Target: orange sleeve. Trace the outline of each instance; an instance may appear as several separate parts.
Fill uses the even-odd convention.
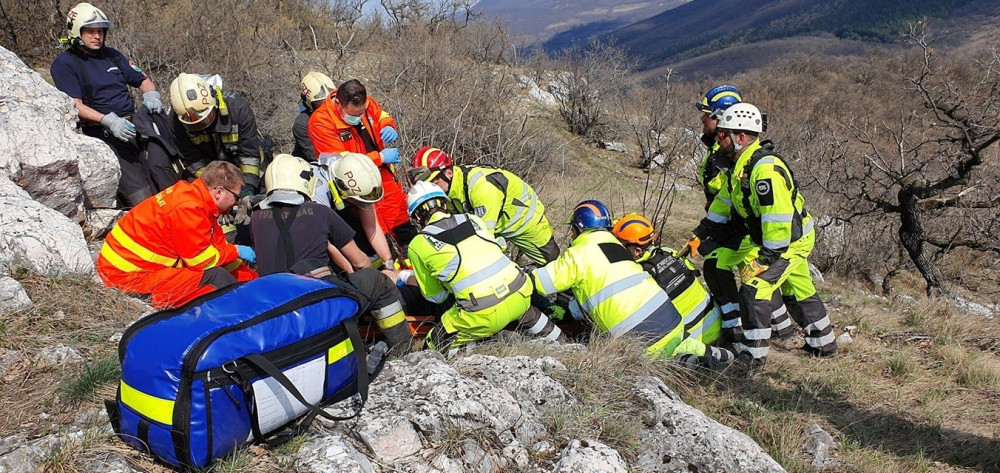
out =
[[[338,153],[342,151],[348,151],[343,145],[342,141],[338,139],[333,130],[333,126],[329,122],[323,113],[314,112],[310,118],[308,125],[308,135],[313,144],[317,156],[322,153]]]
[[[389,126],[394,128],[398,133],[399,129],[393,117],[389,113],[385,112],[375,100],[369,97],[368,109],[367,112],[369,116],[375,118],[377,127],[379,131],[383,128]]]
[[[210,268],[227,264],[234,261],[238,258],[238,252],[235,246],[226,242],[224,233],[217,220],[202,207],[193,204],[189,205],[178,206],[170,215],[175,232],[174,241],[177,254],[181,259],[182,267],[206,270]]]

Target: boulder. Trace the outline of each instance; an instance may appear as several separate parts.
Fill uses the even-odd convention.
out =
[[[562,452],[552,471],[556,473],[575,473],[580,472],[603,473],[627,473],[629,469],[618,452],[604,444],[594,441],[587,441],[573,440]]]
[[[22,308],[31,304],[31,299],[18,281],[8,276],[0,276],[0,314],[5,312]]]
[[[331,472],[356,473],[373,473],[373,468],[370,461],[362,454],[346,439],[339,435],[329,435],[319,436],[308,441],[298,449],[294,465],[295,471],[320,473]]]
[[[536,81],[529,77],[521,74],[515,74],[515,78],[523,88],[527,89],[527,95],[531,101],[546,107],[555,107],[558,103],[554,95],[551,93],[540,88],[536,82]]]
[[[817,424],[812,424],[807,431],[805,438],[805,451],[813,456],[812,466],[818,468],[823,468],[835,462],[831,456],[831,452],[837,448],[837,444],[832,436]]]
[[[23,268],[33,273],[54,277],[72,273],[92,274],[94,267],[81,227],[65,216],[31,199],[28,193],[4,177],[0,177],[0,262],[12,270]]]
[[[120,171],[117,160],[110,147],[100,140],[83,135],[75,131],[78,118],[72,99],[49,84],[11,52],[0,46],[0,122],[5,123],[0,129],[0,175],[21,185],[34,199],[79,223],[84,223],[84,207],[113,207]]]

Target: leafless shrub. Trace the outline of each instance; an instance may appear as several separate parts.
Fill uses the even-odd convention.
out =
[[[610,44],[594,42],[585,47],[575,46],[562,52],[556,65],[562,70],[554,82],[552,92],[559,103],[559,111],[572,133],[589,138],[596,138],[601,135],[602,127],[607,125],[608,108],[621,99],[624,91],[628,90],[634,68],[623,49]]]

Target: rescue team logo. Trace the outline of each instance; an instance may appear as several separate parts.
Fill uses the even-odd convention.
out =
[[[755,190],[758,196],[758,200],[761,206],[768,206],[773,205],[774,201],[772,190],[772,184],[770,179],[761,179],[755,183]]]

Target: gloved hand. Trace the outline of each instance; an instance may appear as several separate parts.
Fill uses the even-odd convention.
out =
[[[397,273],[397,277],[396,286],[402,286],[407,284],[410,277],[414,277],[414,272],[411,270],[402,270]]]
[[[750,282],[753,278],[767,270],[769,266],[760,263],[755,259],[742,265],[740,269],[740,275],[742,283],[746,284]]]
[[[255,252],[252,247],[247,246],[243,245],[235,245],[238,251],[238,255],[240,259],[249,264],[253,264],[256,260],[256,256]]]
[[[400,157],[398,148],[384,148],[380,153],[384,164],[400,164]]]
[[[237,225],[250,225],[251,217],[255,205],[253,201],[253,196],[247,196],[245,197],[241,197],[234,208],[232,213],[233,217],[233,223]]]
[[[686,249],[689,255],[695,257],[699,255],[698,250],[701,244],[701,239],[693,234],[692,236],[688,241],[684,249],[682,249],[680,255],[684,255]]]
[[[394,143],[398,138],[398,132],[392,127],[388,126],[383,128],[382,128],[380,133],[383,144],[388,145]]]
[[[149,111],[155,114],[161,113],[163,108],[161,95],[158,91],[152,90],[143,93],[143,103]]]
[[[547,308],[542,311],[547,315],[550,320],[555,321],[561,321],[570,315],[567,309],[560,306],[556,304],[552,304]]]
[[[125,142],[129,141],[135,138],[136,132],[134,125],[130,122],[118,116],[114,113],[107,113],[100,121],[101,125],[110,132],[117,138]]]

